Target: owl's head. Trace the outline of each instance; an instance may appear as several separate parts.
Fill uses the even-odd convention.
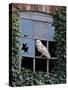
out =
[[[40,40],[36,40],[37,45],[38,44],[42,44]]]

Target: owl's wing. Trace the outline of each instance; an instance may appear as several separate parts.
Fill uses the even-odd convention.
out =
[[[41,52],[43,55],[49,58],[50,58],[50,54],[47,49],[44,45],[41,45],[41,50],[42,48]]]
[[[39,52],[42,53],[41,50],[42,52],[42,48],[40,44],[36,43],[36,46]]]
[[[50,58],[50,54],[47,49],[43,44],[39,44],[37,43],[36,45],[39,52],[41,53],[48,58]]]

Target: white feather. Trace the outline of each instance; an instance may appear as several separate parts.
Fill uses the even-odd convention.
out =
[[[41,55],[43,55],[47,58],[50,59],[50,54],[47,49],[42,43],[40,40],[36,40],[36,46],[39,52],[43,54]]]

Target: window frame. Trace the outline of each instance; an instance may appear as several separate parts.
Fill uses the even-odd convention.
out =
[[[20,20],[19,18],[21,24],[21,19],[23,19],[32,20],[34,24],[34,21],[45,22],[45,23],[49,23],[53,24],[53,16],[46,14],[38,12],[34,12],[28,11],[30,12],[24,11],[23,13],[22,11],[19,15]],[[35,59],[37,58],[41,59],[45,59],[45,57],[39,57],[35,56],[34,58],[33,56],[33,71],[35,74]],[[46,40],[46,44],[47,42],[46,46],[49,52],[49,40]],[[47,74],[49,71],[49,60],[47,60]],[[55,57],[51,57],[51,60],[56,59],[58,58]],[[36,38],[33,37],[34,41]],[[34,31],[34,26],[33,28],[33,33]],[[20,31],[20,26],[19,29]],[[21,38],[23,38],[22,36]],[[27,38],[27,37],[26,36],[26,38]],[[53,39],[53,41],[54,41],[54,40]],[[23,57],[24,57],[24,56],[23,55]],[[26,57],[26,56],[25,55],[25,57]]]

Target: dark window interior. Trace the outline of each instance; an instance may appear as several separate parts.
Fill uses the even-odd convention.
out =
[[[36,71],[42,71],[46,72],[46,60],[44,59],[35,59]],[[29,69],[33,71],[33,58],[28,58],[24,57],[22,61],[21,67],[23,67],[27,69]]]
[[[36,59],[35,63],[36,62],[35,66],[36,64],[36,71],[42,71],[46,72],[46,61],[48,60],[42,59]]]
[[[36,59],[35,61],[35,65],[36,71],[42,71],[46,72],[47,62],[47,60],[45,59]],[[23,67],[27,69],[31,69],[29,70],[33,71],[33,58],[28,58],[24,57],[22,61],[21,67]],[[54,63],[53,65],[54,61],[55,60],[50,60],[49,63],[49,72],[52,72],[52,68],[54,67]]]
[[[22,67],[33,70],[33,58],[23,57],[22,61],[21,66]]]
[[[56,57],[56,52],[55,54],[56,50],[56,42],[50,41],[49,42],[49,50],[51,57]]]

